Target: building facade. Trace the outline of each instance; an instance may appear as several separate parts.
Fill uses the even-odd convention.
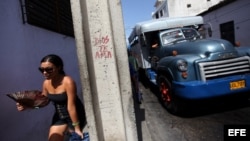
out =
[[[174,17],[189,16],[193,16],[198,14],[196,13],[200,13],[219,3],[224,0],[221,0],[182,0],[157,0],[154,6],[156,9],[156,11],[152,14],[152,18],[157,19],[157,18],[166,17]]]
[[[219,4],[211,8],[204,12],[199,14],[200,15],[204,17],[204,21],[212,26],[212,36],[209,38],[220,38],[225,39],[238,46],[248,46],[250,45],[250,41],[249,39],[250,35],[249,30],[250,32],[250,16],[247,11],[249,11],[250,5],[250,1],[246,0],[240,0],[234,1],[230,0]]]
[[[241,46],[245,46],[250,45],[250,41],[247,39],[250,37],[249,28],[250,20],[250,16],[247,11],[250,7],[250,1],[246,0],[202,0],[204,1],[196,0],[157,0],[154,6],[156,9],[151,18],[155,19],[163,17],[173,17],[192,16],[199,15],[203,16],[204,20],[207,24],[212,27],[212,35],[205,37],[212,38],[220,38],[228,40],[233,44],[237,44]]]

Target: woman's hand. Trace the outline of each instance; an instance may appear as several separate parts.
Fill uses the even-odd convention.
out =
[[[75,133],[77,133],[83,140],[83,134],[81,130],[79,129],[75,129]]]
[[[25,109],[25,107],[19,103],[16,103],[17,109],[19,111],[24,111]]]

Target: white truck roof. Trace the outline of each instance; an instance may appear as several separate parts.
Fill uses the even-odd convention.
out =
[[[188,26],[190,25],[194,25],[203,24],[203,18],[200,16],[189,16],[187,17],[170,17],[155,19],[142,22],[136,24],[132,32],[129,37],[129,41],[131,41],[133,40],[135,36],[139,35],[142,33],[153,31],[161,30],[166,29],[178,27]]]

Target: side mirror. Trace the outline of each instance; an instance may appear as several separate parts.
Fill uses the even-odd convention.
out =
[[[212,37],[212,27],[210,23],[208,23],[203,25],[198,29],[200,30],[198,30],[200,34],[202,37],[202,38],[206,38],[207,34],[209,37]]]
[[[210,37],[212,37],[212,27],[211,23],[208,23],[204,26],[207,26],[207,30],[209,38]]]
[[[212,31],[211,27],[209,28],[208,29],[208,33],[209,37],[212,37]]]

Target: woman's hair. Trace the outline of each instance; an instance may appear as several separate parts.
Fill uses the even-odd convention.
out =
[[[62,59],[57,55],[53,54],[50,54],[46,56],[42,58],[43,59],[39,62],[41,63],[45,62],[49,62],[53,64],[58,68],[60,68],[59,73],[65,75],[65,74],[64,70],[63,65],[64,67]]]

